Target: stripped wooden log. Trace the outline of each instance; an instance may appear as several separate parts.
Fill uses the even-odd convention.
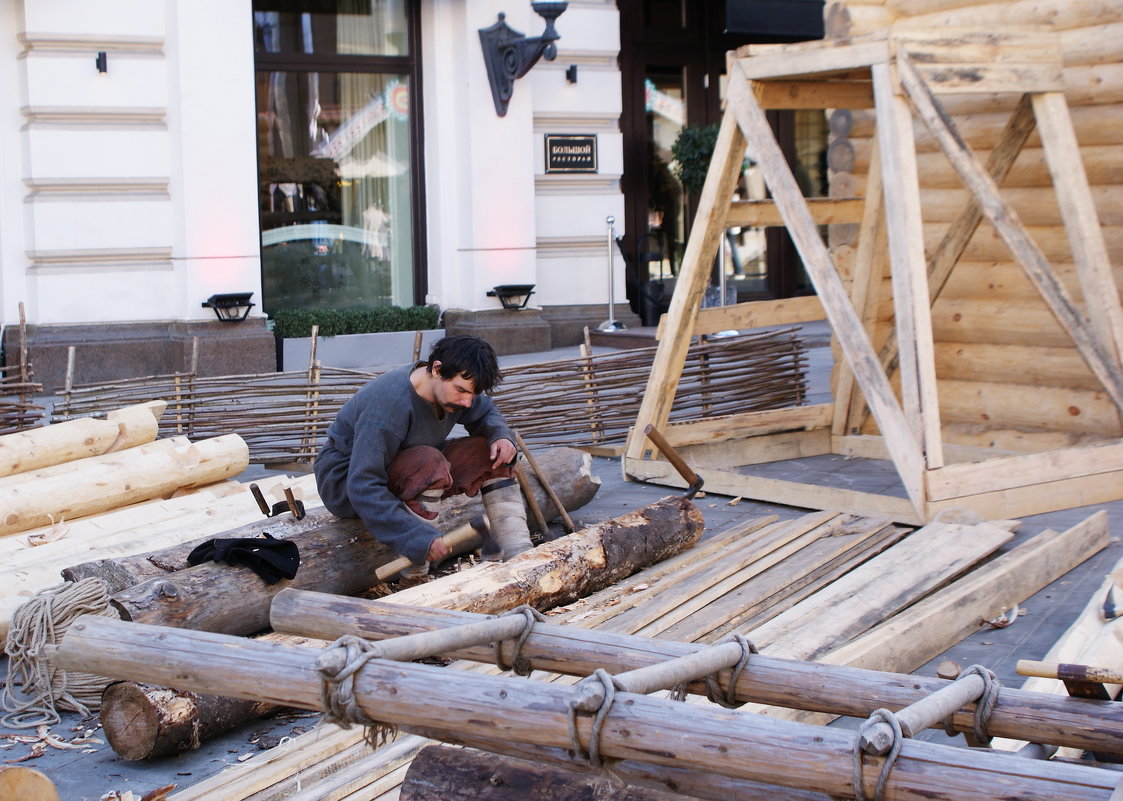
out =
[[[949,685],[944,679],[774,657],[764,653],[753,655],[734,687],[735,700],[865,718],[877,708],[902,709]],[[404,607],[389,600],[374,601],[291,590],[277,596],[270,619],[277,630],[303,635],[314,631],[326,639],[351,633],[374,641],[467,625],[484,619],[479,615],[428,608]],[[707,650],[704,646],[537,622],[518,653],[535,669],[584,676],[601,667],[613,673],[645,667]],[[989,723],[996,736],[1017,732],[1051,743],[1082,743],[1089,747],[1123,754],[1123,723],[1110,714],[1114,706],[1004,688]],[[452,649],[445,656],[488,663],[496,662],[496,646],[490,644]],[[958,731],[971,731],[974,723],[971,708],[964,708],[951,721]],[[704,695],[708,690],[700,680],[689,684],[689,691]],[[513,656],[513,643],[501,644],[505,662]],[[728,685],[730,670],[718,671],[720,686]]]
[[[145,447],[86,459],[79,470],[0,487],[0,535],[14,533],[62,519],[78,517],[157,497],[168,497],[180,489],[205,485],[235,476],[248,466],[248,451],[244,440],[234,433],[149,454],[133,453]]]
[[[29,472],[45,467],[84,458],[122,450],[155,440],[158,426],[157,422],[166,405],[162,400],[118,409],[108,413],[105,419],[81,418],[61,424],[37,428],[0,437],[0,476]]]
[[[677,702],[619,693],[599,732],[599,752],[603,757],[638,760],[842,796],[854,796],[853,733],[694,705],[686,712]],[[51,658],[62,669],[82,669],[119,678],[178,684],[185,689],[253,699],[267,695],[274,701],[305,708],[320,708],[321,682],[315,667],[318,652],[210,633],[126,623],[84,615],[71,628]],[[412,732],[468,744],[476,738],[516,740],[534,745],[584,750],[590,745],[592,719],[578,715],[575,742],[570,736],[567,688],[545,683],[470,674],[422,664],[400,664],[371,659],[355,670],[353,698],[365,716]],[[997,801],[1015,796],[1026,801],[1108,801],[1118,783],[1118,773],[1098,768],[1031,760],[1013,766],[1007,756],[906,739],[885,782],[887,797],[904,801],[931,799],[934,794]],[[863,792],[872,793],[883,760],[865,757],[859,776]]]

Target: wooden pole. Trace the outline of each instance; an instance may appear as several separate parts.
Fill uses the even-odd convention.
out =
[[[918,702],[951,685],[948,680],[788,659],[754,654],[734,687],[737,700],[864,718],[880,706],[896,710]],[[481,615],[428,608],[408,607],[392,602],[345,598],[287,589],[274,599],[270,620],[274,630],[329,639],[349,633],[375,641],[464,625],[482,620]],[[613,673],[654,665],[662,661],[711,650],[695,644],[646,638],[537,622],[519,653],[537,670],[585,675],[601,667]],[[992,714],[989,727],[996,736],[1031,737],[1044,742],[1074,744],[1090,750],[1123,753],[1123,723],[1111,713],[1116,706],[1003,688]],[[490,646],[458,648],[445,656],[493,663],[496,654]],[[957,731],[973,731],[973,709],[965,706],[953,715],[952,722]],[[728,685],[729,670],[718,672],[721,687]],[[705,693],[702,682],[690,684],[691,692]]]
[[[515,430],[514,434],[517,444],[541,483],[544,490],[559,512],[567,532],[573,534],[577,529],[554,490],[546,474],[541,468],[519,433]]]
[[[854,796],[853,732],[698,706],[685,713],[681,703],[619,692],[599,731],[599,754],[612,759],[631,759],[848,797]],[[321,681],[316,668],[317,651],[202,632],[131,624],[85,615],[74,623],[51,657],[56,666],[120,678],[178,685],[183,689],[253,699],[262,698],[307,709],[320,709]],[[353,674],[354,699],[365,716],[408,731],[465,743],[501,737],[539,746],[587,749],[591,743],[592,719],[585,715],[576,717],[576,743],[570,739],[569,688],[544,683],[451,671],[423,664],[406,664],[370,659]],[[1008,756],[906,739],[886,780],[886,797],[895,801],[927,801],[935,795],[991,801],[1016,797],[1024,801],[1108,801],[1120,780],[1116,772],[1085,766],[1024,759],[1013,766]],[[864,757],[861,772],[862,792],[872,794],[883,759]]]

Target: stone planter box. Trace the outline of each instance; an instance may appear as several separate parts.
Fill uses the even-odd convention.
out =
[[[323,366],[329,367],[384,370],[405,364],[412,359],[415,331],[403,331],[341,335],[319,338],[317,344],[317,358]],[[307,370],[309,363],[312,338],[300,338],[288,338],[281,340],[279,369],[287,371]],[[446,334],[444,329],[432,329],[423,331],[421,358],[426,358],[432,345]]]

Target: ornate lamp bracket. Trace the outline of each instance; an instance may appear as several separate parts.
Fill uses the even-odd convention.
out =
[[[490,27],[479,30],[484,59],[497,115],[505,116],[513,91],[514,81],[526,74],[542,56],[549,61],[555,60],[557,53],[556,42],[560,37],[554,27],[556,18],[566,10],[568,4],[567,0],[532,2],[532,9],[546,20],[546,28],[541,36],[531,38],[511,28],[505,21],[505,13],[499,13],[497,22]]]

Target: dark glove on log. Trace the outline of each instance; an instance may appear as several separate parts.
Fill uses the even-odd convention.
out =
[[[187,562],[193,566],[209,561],[224,562],[229,565],[242,565],[250,568],[268,584],[275,584],[283,578],[294,579],[299,566],[299,555],[297,545],[292,541],[274,538],[265,532],[263,538],[213,539],[198,546],[188,555]]]

